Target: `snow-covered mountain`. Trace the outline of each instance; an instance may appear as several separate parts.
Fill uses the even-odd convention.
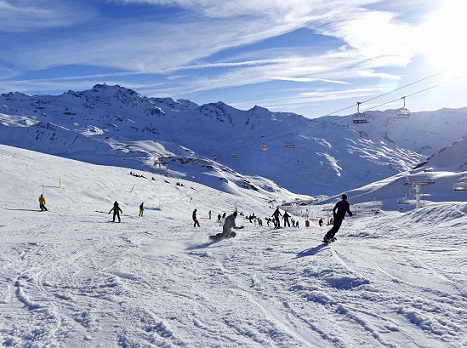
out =
[[[199,106],[191,101],[166,98],[148,98],[122,86],[96,85],[92,89],[80,92],[70,91],[58,96],[31,96],[20,93],[8,93],[0,96],[0,143],[98,164],[120,166],[155,172],[168,169],[169,176],[189,179],[224,191],[235,190],[239,187],[264,190],[267,194],[278,190],[278,186],[298,194],[315,196],[335,194],[378,181],[410,169],[467,134],[467,109],[414,113],[410,119],[397,119],[394,109],[383,112],[368,112],[370,123],[354,125],[351,117],[328,117],[310,120],[296,114],[273,112],[258,106],[246,111],[238,110],[221,102]]]
[[[467,170],[467,135],[450,145],[442,149],[438,152],[429,158],[424,166],[430,166],[439,169],[450,170],[455,172]]]

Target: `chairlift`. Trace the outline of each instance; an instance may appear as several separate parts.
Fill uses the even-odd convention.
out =
[[[398,205],[406,205],[410,204],[410,202],[407,196],[407,194],[406,192],[404,197],[398,199],[397,202]]]
[[[453,185],[453,190],[456,191],[467,191],[467,177],[463,178],[458,182]]]
[[[264,151],[264,152],[268,151],[268,145],[264,143],[262,145],[262,151]]]
[[[238,155],[236,153],[232,153],[230,157],[230,160],[238,160]]]
[[[376,201],[376,197],[373,202],[372,201],[370,211],[375,212],[379,212],[381,209],[383,204],[382,201]]]
[[[353,123],[356,124],[361,124],[368,123],[368,115],[359,111],[359,107],[361,103],[362,102],[357,102],[357,111],[353,116]]]
[[[288,140],[284,142],[284,148],[290,148],[288,149],[295,148],[295,144],[292,140],[292,136],[290,135],[289,134],[289,138]]]
[[[414,185],[414,186],[418,184],[421,185],[427,185],[432,184],[436,181],[429,174],[425,173],[422,173],[418,174],[413,174],[406,177],[407,183],[409,185]]]
[[[213,161],[217,161],[217,155],[212,155],[212,159]]]
[[[409,110],[405,107],[405,101],[406,97],[405,96],[400,99],[403,99],[404,103],[403,107],[400,108],[396,110],[396,118],[410,118],[411,114]]]

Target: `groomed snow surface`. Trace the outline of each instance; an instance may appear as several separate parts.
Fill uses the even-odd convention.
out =
[[[334,244],[327,246],[320,242],[329,226],[318,227],[315,217],[308,229],[299,215],[300,227],[276,229],[251,223],[242,216],[237,217],[237,224],[246,226],[232,239],[211,243],[207,237],[222,230],[216,221],[218,213],[231,213],[236,206],[244,215],[271,216],[275,207],[257,199],[224,193],[191,182],[142,173],[146,179],[129,175],[130,169],[93,165],[0,145],[1,204],[0,225],[0,345],[8,347],[430,347],[467,347],[467,341],[467,202],[436,202],[404,213],[383,211],[377,215],[359,214],[345,220]],[[123,210],[122,223],[112,223],[108,213],[116,199]],[[38,199],[41,192],[45,195],[48,212],[39,212]],[[201,227],[192,227],[191,214],[196,207]],[[138,205],[145,202],[146,209],[142,218],[138,217]],[[322,207],[310,206],[313,216],[319,216]]]

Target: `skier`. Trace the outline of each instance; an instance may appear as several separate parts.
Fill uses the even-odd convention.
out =
[[[288,211],[286,211],[283,216],[284,223],[284,227],[288,226],[289,228],[290,226],[289,218],[291,216],[286,212]]]
[[[318,222],[320,227],[324,224],[322,223],[324,223],[322,218],[320,218]]]
[[[194,210],[192,214],[192,218],[194,222],[194,227],[200,227],[199,220],[198,222],[197,215],[197,209],[194,209]]]
[[[123,214],[122,210],[121,210],[117,201],[115,201],[113,207],[109,212],[109,215],[113,210],[113,222],[115,222],[115,219],[117,216],[119,224],[121,222],[120,215],[120,211]]]
[[[270,215],[274,217],[273,222],[275,226],[275,228],[280,228],[280,221],[279,216],[282,215],[279,210],[279,208],[276,208],[276,209],[272,215]]]
[[[45,206],[45,198],[42,193],[39,198],[39,202],[41,211],[47,211],[47,208]]]
[[[139,216],[142,217],[144,212],[144,202],[142,202],[139,207]]]
[[[230,215],[225,218],[225,221],[223,227],[223,232],[209,237],[212,239],[216,239],[231,238],[236,236],[236,233],[231,230],[234,229],[242,229],[245,227],[241,226],[237,227],[235,221],[236,216],[237,218],[237,211],[235,211]]]
[[[327,243],[336,241],[336,239],[334,236],[339,229],[341,225],[346,213],[348,213],[350,217],[353,215],[350,209],[349,204],[347,201],[347,195],[342,193],[342,200],[335,205],[333,209],[333,227],[328,231],[324,237],[323,242]]]

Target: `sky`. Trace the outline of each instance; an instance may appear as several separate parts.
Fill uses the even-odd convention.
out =
[[[199,105],[221,101],[244,111],[260,104],[272,111],[294,112],[312,118],[327,115],[347,115],[357,111],[357,102],[361,102],[360,111],[395,109],[403,106],[403,96],[410,111],[434,110],[467,106],[463,97],[467,92],[467,46],[463,38],[467,25],[463,15],[467,12],[467,2],[460,0],[287,0],[241,0],[229,1],[207,0],[68,0],[0,0],[0,94],[17,91],[29,94],[60,94],[70,90],[87,90],[97,83],[118,84],[149,97],[168,97],[191,100]]]

